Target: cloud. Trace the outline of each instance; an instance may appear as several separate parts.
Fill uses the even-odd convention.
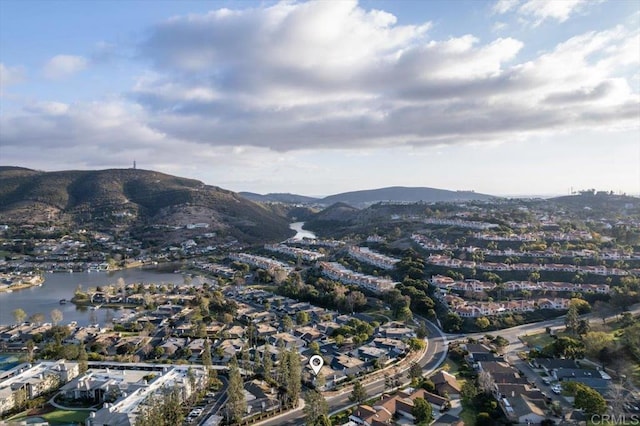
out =
[[[380,149],[440,146],[468,143],[503,143],[541,134],[552,134],[589,129],[637,128],[638,93],[629,84],[639,65],[638,30],[621,27],[577,35],[525,61],[519,58],[524,43],[509,37],[482,40],[473,33],[439,40],[430,35],[430,22],[407,26],[385,11],[365,10],[353,1],[280,3],[267,7],[239,10],[222,9],[199,15],[177,16],[150,28],[137,50],[137,59],[152,67],[141,74],[130,91],[117,99],[78,104],[34,104],[19,113],[0,118],[3,147],[53,147],[71,158],[106,159],[146,158],[166,165],[177,157],[200,165],[203,158],[217,159],[216,154],[243,155],[233,149],[278,154],[313,150]]]
[[[43,71],[44,76],[49,79],[54,80],[66,78],[85,69],[87,66],[88,62],[83,56],[61,55],[57,55],[50,59],[44,66]]]
[[[10,86],[23,82],[25,78],[25,70],[21,67],[9,67],[0,62],[0,91]]]
[[[492,9],[493,13],[502,15],[506,13],[515,11],[520,16],[527,19],[533,27],[537,27],[548,19],[552,19],[558,22],[564,22],[570,18],[570,16],[581,11],[585,8],[599,2],[594,0],[527,0],[523,3],[519,0],[498,0],[494,5]]]
[[[498,0],[494,5],[492,9],[494,14],[503,14],[515,9],[519,3],[521,1],[519,0]]]

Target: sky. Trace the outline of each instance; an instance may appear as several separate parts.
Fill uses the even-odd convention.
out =
[[[100,169],[137,167],[195,179],[233,191],[284,192],[315,196],[391,186],[419,186],[502,195],[558,195],[589,188],[640,195],[640,0],[332,0],[304,1],[0,0],[0,164],[50,171]]]

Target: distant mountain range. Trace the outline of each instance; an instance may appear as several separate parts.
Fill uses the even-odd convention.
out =
[[[496,197],[471,191],[454,191],[423,187],[407,187],[395,186],[383,188],[348,192],[332,195],[322,198],[317,198],[291,194],[269,194],[263,195],[247,192],[240,192],[240,195],[257,202],[275,202],[295,204],[314,204],[328,206],[337,203],[344,203],[354,207],[362,208],[380,202],[453,202],[457,201],[488,200]]]
[[[116,169],[92,171],[67,171],[45,172],[16,167],[0,167],[0,223],[15,223],[23,225],[31,223],[47,223],[59,227],[70,225],[132,233],[147,239],[163,242],[173,238],[177,241],[190,236],[188,232],[168,232],[164,229],[180,228],[185,229],[191,224],[207,224],[206,232],[213,233],[221,240],[232,239],[245,243],[282,240],[293,234],[288,225],[289,221],[285,216],[266,205],[255,203],[231,191],[208,185],[196,180],[177,177],[157,172],[137,169]]]

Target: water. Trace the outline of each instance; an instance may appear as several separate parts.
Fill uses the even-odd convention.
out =
[[[78,285],[85,291],[90,287],[102,286],[115,283],[119,278],[123,278],[126,284],[135,283],[152,283],[159,284],[166,283],[181,284],[185,281],[181,274],[162,272],[152,269],[140,269],[136,268],[110,272],[45,273],[45,283],[39,287],[33,287],[8,293],[0,293],[0,324],[11,324],[16,323],[11,312],[18,308],[22,309],[30,316],[36,313],[44,313],[46,322],[51,322],[50,314],[53,309],[59,309],[63,314],[63,323],[75,321],[80,325],[86,325],[94,323],[105,324],[109,314],[114,318],[120,317],[120,310],[103,308],[94,311],[84,307],[77,307],[72,303],[60,304],[61,299],[71,300]]]
[[[302,240],[303,238],[316,239],[317,239],[316,235],[312,232],[307,230],[303,230],[304,222],[296,222],[289,225],[290,229],[294,230],[298,233],[292,238],[295,240]]]

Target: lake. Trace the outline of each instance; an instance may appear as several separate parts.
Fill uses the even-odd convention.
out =
[[[316,235],[312,232],[307,230],[303,230],[304,222],[296,222],[289,225],[290,229],[297,231],[296,235],[291,239],[296,240],[301,240],[304,238],[313,239],[317,239]]]
[[[63,323],[77,321],[78,325],[87,325],[91,323],[99,323],[102,327],[106,322],[108,310],[114,319],[120,317],[120,310],[102,308],[94,311],[84,307],[77,307],[72,303],[60,304],[61,299],[71,300],[77,287],[81,285],[83,290],[92,287],[102,286],[114,283],[120,278],[124,279],[126,284],[135,283],[154,283],[159,284],[166,283],[181,284],[185,281],[182,274],[162,272],[154,269],[145,269],[136,268],[105,272],[51,273],[44,273],[45,281],[42,286],[19,290],[9,293],[0,293],[0,324],[11,324],[15,323],[12,313],[14,309],[21,308],[26,312],[28,316],[38,313],[44,314],[47,322],[51,322],[50,313],[53,309],[59,309],[63,314]]]

